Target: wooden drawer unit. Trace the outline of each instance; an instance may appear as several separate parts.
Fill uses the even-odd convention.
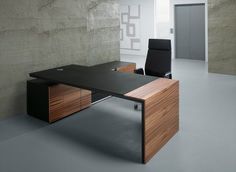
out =
[[[91,103],[92,99],[91,95],[91,91],[87,90],[81,90],[81,96],[80,107],[83,109],[88,107]]]
[[[81,110],[90,106],[91,102],[91,91],[86,90],[61,84],[55,84],[45,81],[38,79],[27,81],[27,111],[29,115],[36,117],[40,119],[51,123],[70,115]]]
[[[130,64],[116,68],[118,69],[116,70],[120,72],[133,73],[136,68],[136,64],[130,63],[132,64]]]

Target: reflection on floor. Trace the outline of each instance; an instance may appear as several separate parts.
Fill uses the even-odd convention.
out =
[[[127,171],[132,172],[146,172],[167,171],[179,172],[188,171],[195,172],[223,171],[234,172],[236,168],[236,92],[236,77],[232,76],[213,74],[207,73],[207,64],[201,61],[181,60],[173,60],[173,78],[180,80],[180,130],[147,165],[140,164],[141,128],[140,124],[141,116],[141,112],[133,110],[133,102],[113,97],[95,105],[81,112],[55,123],[51,125],[25,115],[14,117],[0,121],[0,171],[21,172],[30,171],[37,172],[42,171],[61,172],[70,171],[93,172],[93,171],[114,172]],[[121,60],[137,62],[139,68],[144,65],[145,58],[141,57],[127,56],[122,56]]]

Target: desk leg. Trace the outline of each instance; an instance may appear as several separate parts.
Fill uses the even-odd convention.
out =
[[[166,144],[175,134],[179,129],[179,83],[176,83],[166,90],[161,93],[154,94],[154,95],[147,99],[142,103],[142,163],[146,163]]]

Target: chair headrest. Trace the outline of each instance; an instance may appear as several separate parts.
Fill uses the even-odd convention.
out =
[[[158,50],[167,51],[171,51],[171,41],[167,39],[149,39],[149,47],[148,47],[149,49]]]

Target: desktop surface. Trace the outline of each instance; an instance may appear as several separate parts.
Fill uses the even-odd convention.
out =
[[[157,77],[149,76],[145,76],[132,73],[126,73],[114,71],[112,69],[127,62],[120,62],[114,61],[116,62],[111,62],[99,65],[89,67],[76,65],[72,65],[64,66],[57,68],[47,70],[31,73],[30,74],[31,77],[39,78],[57,83],[62,83],[68,85],[85,89],[105,92],[114,95],[122,96],[131,91],[136,89],[157,79]]]
[[[113,62],[109,62],[96,65],[90,67],[91,69],[96,70],[102,71],[107,70],[111,70],[109,71],[113,70],[117,70],[115,69],[119,68],[123,66],[126,66],[132,64],[136,64],[134,63],[119,61],[111,61]]]

